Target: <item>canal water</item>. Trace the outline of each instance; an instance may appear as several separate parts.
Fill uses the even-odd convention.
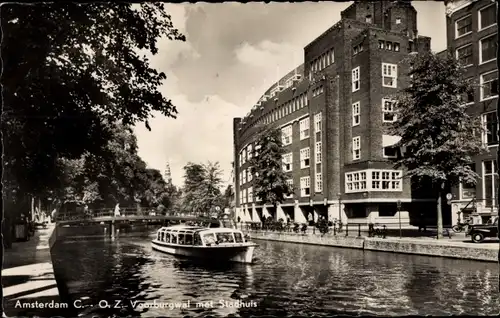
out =
[[[151,229],[123,232],[113,240],[101,236],[83,235],[74,229],[67,229],[52,251],[55,271],[66,287],[71,303],[76,304],[75,315],[102,317],[116,316],[171,317],[228,316],[232,317],[287,316],[378,315],[382,316],[407,315],[494,315],[500,314],[498,264],[439,258],[265,241],[257,241],[260,246],[256,251],[257,263],[252,265],[203,264],[153,251],[149,245],[155,231]]]

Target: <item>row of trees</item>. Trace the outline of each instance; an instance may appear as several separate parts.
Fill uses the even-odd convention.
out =
[[[475,185],[479,176],[471,168],[472,158],[484,152],[485,148],[481,140],[484,129],[478,117],[471,115],[468,96],[474,94],[475,84],[465,79],[464,69],[451,54],[447,56],[440,56],[430,53],[413,56],[404,61],[409,66],[410,84],[392,97],[395,102],[397,120],[389,129],[390,134],[402,137],[397,146],[406,150],[403,156],[395,160],[395,167],[405,169],[404,178],[411,178],[412,182],[419,184],[431,184],[437,203],[437,217],[438,237],[442,238],[443,223],[442,218],[442,200],[444,189],[462,182]],[[250,164],[254,179],[254,194],[263,201],[275,205],[284,201],[284,196],[292,193],[294,189],[286,184],[289,175],[282,170],[282,156],[284,152],[280,129],[264,129],[260,133]],[[490,134],[497,134],[493,130]]]
[[[164,184],[158,171],[148,170],[137,156],[130,127],[143,122],[149,129],[148,120],[153,110],[174,119],[178,110],[159,90],[167,75],[150,67],[145,53],[156,54],[160,37],[182,41],[186,38],[174,27],[163,3],[67,3],[6,4],[1,6],[1,25],[3,30],[1,52],[3,63],[1,81],[3,92],[2,130],[4,151],[2,180],[4,208],[3,230],[6,246],[10,246],[10,237],[13,220],[28,211],[30,198],[35,197],[45,199],[57,197],[60,201],[71,200],[89,202],[101,201],[119,203],[145,199],[149,204],[168,203],[160,189]]]

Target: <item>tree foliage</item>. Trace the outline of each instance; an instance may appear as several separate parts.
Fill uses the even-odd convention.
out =
[[[399,92],[395,99],[397,120],[390,129],[392,135],[402,136],[397,145],[406,150],[403,157],[395,161],[395,167],[404,167],[406,171],[406,176],[418,182],[431,181],[437,200],[437,218],[438,238],[442,237],[443,226],[442,221],[441,202],[445,185],[454,185],[462,181],[474,185],[478,176],[471,168],[473,156],[480,154],[485,150],[481,140],[483,129],[479,118],[471,114],[466,96],[473,93],[473,87],[471,83],[464,79],[464,70],[451,55],[441,57],[429,52],[412,57],[408,61],[410,65],[410,85]]]
[[[470,114],[470,106],[465,97],[474,90],[472,83],[464,79],[464,72],[462,67],[450,56],[443,58],[431,53],[415,56],[409,60],[411,67],[410,74],[412,78],[409,86],[399,92],[395,99],[395,106],[397,110],[397,121],[391,126],[391,134],[401,136],[398,146],[406,148],[405,155],[396,162],[396,166],[407,168],[406,174],[417,178],[426,177],[431,179],[438,183],[444,182],[451,184],[455,184],[461,180],[473,184],[478,176],[471,168],[472,157],[481,153],[484,149],[481,139],[483,129],[479,118]]]
[[[251,173],[254,175],[253,182],[254,195],[265,202],[275,205],[284,201],[284,196],[293,194],[293,188],[286,183],[290,176],[283,171],[282,157],[285,151],[283,147],[280,129],[270,129],[262,132],[259,137],[254,147],[255,153],[249,161]]]
[[[209,162],[205,164],[188,163],[184,168],[185,172],[184,176],[185,180],[183,190],[183,208],[186,213],[210,213],[214,212],[214,207],[223,205],[223,200],[221,191],[222,177],[221,179],[222,173],[218,162],[213,163]]]
[[[119,121],[127,127],[140,122],[146,122],[152,111],[157,111],[166,116],[175,117],[176,109],[168,99],[158,91],[167,75],[150,67],[149,62],[144,53],[157,54],[157,41],[162,36],[174,40],[184,40],[184,36],[175,29],[162,3],[66,3],[6,4],[1,9],[3,71],[1,81],[3,88],[3,103],[2,126],[4,146],[4,185],[10,196],[15,193],[39,195],[57,187],[59,180],[57,170],[60,166],[60,159],[79,160],[88,154],[86,162],[99,158],[113,136],[113,123]],[[132,175],[128,168],[124,175]]]

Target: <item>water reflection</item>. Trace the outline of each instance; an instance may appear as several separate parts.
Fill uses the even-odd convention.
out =
[[[495,315],[499,313],[498,280],[498,269],[496,264],[457,260],[334,248],[285,243],[259,241],[260,246],[255,253],[260,262],[253,265],[202,263],[167,255],[152,250],[149,243],[151,234],[137,235],[122,232],[119,239],[113,241],[101,239],[86,241],[74,241],[56,246],[58,270],[63,271],[73,298],[84,299],[86,304],[95,305],[84,310],[95,315],[167,316],[172,317],[189,315],[238,316],[267,316],[271,315],[328,316],[340,314],[361,315],[438,315],[461,314]],[[190,308],[141,308],[130,305],[131,301],[140,301],[170,304],[190,302]],[[94,304],[103,299],[110,301],[122,300],[125,305],[119,311],[99,308]],[[237,304],[253,302],[257,307],[222,307],[217,303],[222,300]],[[211,302],[213,306],[197,308],[195,304]]]

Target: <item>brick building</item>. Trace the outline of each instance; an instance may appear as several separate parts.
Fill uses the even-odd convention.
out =
[[[407,66],[403,61],[411,52],[422,52],[430,50],[430,38],[417,35],[417,12],[409,1],[357,1],[341,13],[341,20],[304,48],[304,64],[287,74],[265,92],[246,117],[234,119],[234,148],[236,207],[258,216],[270,214],[277,218],[287,215],[299,222],[313,215],[325,215],[331,220],[335,218],[352,223],[373,221],[384,224],[398,222],[397,202],[402,201],[401,218],[403,222],[411,221],[411,216],[426,210],[431,216],[435,210],[435,200],[426,195],[422,189],[417,190],[405,179],[401,179],[402,171],[394,169],[392,159],[402,154],[401,150],[393,147],[399,137],[387,134],[387,125],[396,119],[390,96],[408,83]],[[280,127],[286,152],[283,158],[283,167],[290,175],[289,183],[296,188],[296,192],[274,211],[272,207],[266,206],[253,195],[252,177],[248,168],[248,159],[255,151],[253,144],[257,137],[257,132],[262,125]]]
[[[448,51],[455,55],[458,60],[466,67],[466,77],[473,80],[478,84],[474,96],[470,96],[469,102],[474,106],[470,108],[474,115],[481,116],[481,119],[488,131],[482,137],[484,143],[488,145],[489,153],[475,158],[473,166],[480,178],[475,186],[463,184],[452,190],[453,199],[451,200],[453,223],[460,217],[469,216],[475,209],[485,222],[492,215],[497,215],[497,194],[498,180],[496,155],[498,148],[498,137],[496,132],[498,125],[496,110],[498,98],[497,41],[497,3],[491,0],[469,1],[451,2],[447,8],[447,35]]]

